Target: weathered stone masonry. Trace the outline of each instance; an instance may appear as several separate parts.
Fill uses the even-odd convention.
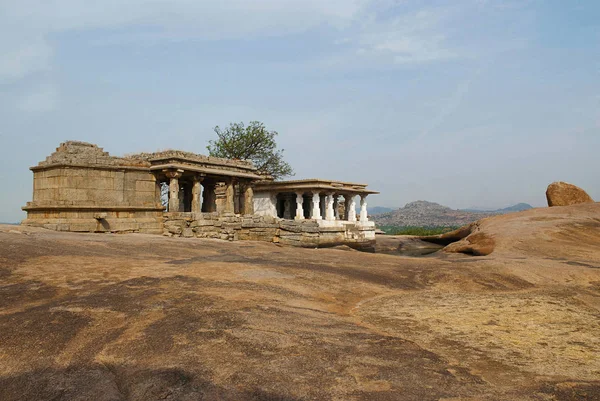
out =
[[[272,242],[301,247],[321,247],[341,245],[348,245],[356,248],[368,250],[372,248],[374,237],[372,228],[354,224],[349,224],[330,227],[321,227],[317,221],[310,220],[298,221],[281,219],[268,216],[220,216],[215,213],[165,213],[164,235],[171,236],[206,238],[213,238],[232,241],[243,240],[250,240]]]
[[[367,185],[325,180],[307,180],[274,182],[267,177],[261,176],[249,162],[209,157],[175,150],[151,153],[141,153],[125,157],[113,157],[95,145],[76,141],[69,141],[60,145],[53,154],[31,169],[34,175],[33,200],[22,208],[28,213],[24,224],[62,231],[97,232],[134,232],[229,240],[258,240],[307,247],[331,246],[345,244],[359,248],[371,248],[374,242],[374,224],[367,219],[365,196],[377,192],[365,190]],[[356,216],[355,196],[361,196],[361,212]]]

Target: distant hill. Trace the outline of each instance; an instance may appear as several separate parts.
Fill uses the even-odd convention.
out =
[[[497,212],[504,213],[516,212],[521,211],[528,210],[533,208],[532,206],[526,203],[518,203],[518,204],[508,207],[502,209],[498,209]]]
[[[532,209],[533,207],[526,203],[518,203],[518,204],[504,208],[500,209],[493,210],[483,209],[472,208],[466,209],[459,209],[467,212],[480,213],[495,213],[502,214]]]
[[[379,226],[391,226],[404,227],[408,226],[431,227],[443,227],[462,226],[486,217],[518,211],[532,208],[530,205],[522,203],[509,207],[492,211],[468,210],[456,210],[433,202],[423,201],[416,201],[406,204],[403,208],[380,214],[372,214],[372,219]]]
[[[374,207],[370,207],[368,208],[368,212],[369,216],[377,215],[378,214],[387,213],[393,211],[394,209],[386,207],[376,206]]]

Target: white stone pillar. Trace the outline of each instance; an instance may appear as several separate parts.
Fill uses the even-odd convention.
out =
[[[295,220],[304,220],[304,215],[303,204],[304,200],[302,192],[298,192],[297,194],[296,192],[296,211]]]
[[[360,207],[361,205],[360,214],[360,222],[368,222],[368,218],[367,205],[366,199],[367,195],[363,194],[364,195],[360,195],[361,200],[360,201]]]
[[[333,194],[327,194],[326,197],[326,220],[331,221],[335,221],[334,207],[332,206],[334,205]]]
[[[355,222],[357,221],[356,214],[356,207],[355,196],[353,195],[346,195],[346,210],[347,220],[350,222]]]
[[[321,220],[322,216],[320,212],[320,194],[317,192],[313,192],[312,195],[312,211],[311,218],[317,220]]]
[[[291,213],[291,201],[289,196],[287,195],[285,195],[284,202],[284,211],[283,218],[286,219],[290,219],[292,218]]]

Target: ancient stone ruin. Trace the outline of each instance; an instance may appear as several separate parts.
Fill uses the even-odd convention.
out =
[[[176,150],[135,154],[124,157],[113,157],[96,145],[77,141],[68,141],[60,145],[53,154],[32,168],[34,176],[33,200],[23,208],[28,215],[22,224],[62,231],[128,233],[132,232],[230,240],[258,240],[307,247],[331,246],[344,244],[358,248],[370,249],[374,247],[375,225],[368,220],[366,197],[377,192],[367,190],[365,184],[316,179],[287,181],[273,181],[259,174],[250,162],[211,157]],[[356,211],[356,197],[360,197],[360,212]]]

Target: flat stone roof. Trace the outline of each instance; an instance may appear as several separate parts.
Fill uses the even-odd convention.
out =
[[[265,178],[257,174],[255,169],[249,170],[234,168],[226,168],[220,167],[211,168],[211,165],[192,164],[188,164],[184,162],[178,162],[175,160],[169,160],[169,163],[150,166],[150,171],[159,171],[177,169],[183,170],[189,172],[201,173],[216,176],[224,175],[232,177],[243,178],[253,180],[261,180]]]
[[[90,143],[78,141],[67,141],[60,144],[57,150],[36,166],[30,168],[34,171],[59,167],[97,168],[104,169],[133,169],[149,171],[154,171],[173,168],[219,176],[229,176],[254,180],[262,180],[266,177],[259,174],[251,162],[247,161],[226,159],[208,156],[177,150],[168,150],[149,153],[143,153],[129,154],[123,157],[112,156],[102,148]]]
[[[256,191],[263,191],[292,192],[318,190],[329,190],[333,192],[343,193],[368,194],[379,194],[379,192],[366,189],[367,184],[355,183],[335,180],[315,179],[304,179],[300,180],[278,181],[265,181],[261,182],[256,185]]]

